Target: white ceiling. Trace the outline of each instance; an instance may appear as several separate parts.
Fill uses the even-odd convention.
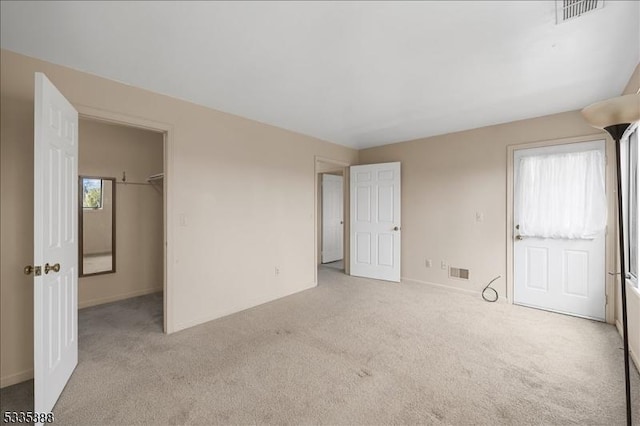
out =
[[[330,2],[84,2],[0,2],[0,45],[10,50],[94,74],[351,147],[363,148],[582,108],[592,102],[619,95],[640,59],[640,2],[607,1],[604,8],[556,26],[554,1]]]

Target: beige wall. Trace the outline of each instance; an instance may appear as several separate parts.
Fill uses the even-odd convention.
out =
[[[507,209],[507,146],[512,145],[599,133],[587,124],[577,111],[526,120],[363,150],[360,154],[360,164],[396,161],[402,162],[402,277],[406,279],[437,284],[457,289],[479,292],[490,280],[499,275],[503,277],[492,285],[502,298],[506,297]],[[469,282],[449,278],[447,270],[440,269],[441,261],[451,266],[471,269]],[[425,259],[432,259],[432,268],[425,267]],[[484,217],[482,222],[476,222],[476,211]]]
[[[32,375],[33,303],[32,279],[22,274],[22,267],[32,262],[33,242],[33,96],[34,72],[43,71],[74,105],[161,123],[171,131],[166,171],[168,252],[168,329],[175,331],[315,286],[315,155],[353,164],[357,162],[357,151],[302,135],[129,86],[3,50],[0,54],[1,205],[0,336],[0,375],[2,386],[28,379]],[[274,273],[276,266],[281,270],[279,276]]]
[[[147,184],[146,177],[163,171],[163,135],[156,132],[82,119],[79,123],[79,162],[78,167],[80,175],[111,177],[116,178],[116,235],[116,273],[80,278],[78,301],[80,308],[163,290],[163,246],[163,202],[161,181],[157,184]],[[89,219],[106,212],[100,211],[85,211],[85,218]],[[128,185],[121,182],[123,172],[126,173]],[[111,219],[109,215],[106,219],[110,227]],[[85,224],[85,237],[88,232]],[[99,246],[93,248],[99,252]]]

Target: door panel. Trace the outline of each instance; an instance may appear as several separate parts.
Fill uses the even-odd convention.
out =
[[[526,247],[526,288],[547,292],[548,288],[548,249],[545,247],[530,247]]]
[[[357,199],[355,209],[356,207],[356,217],[359,222],[371,222],[371,188],[367,186],[368,187],[360,187],[362,186],[356,188]]]
[[[518,239],[518,229],[514,229],[514,303],[522,305],[604,321],[606,304],[605,291],[605,232],[603,231],[593,239],[548,238],[526,237]],[[599,149],[604,157],[604,141],[597,141],[514,151],[514,176],[518,176],[519,159],[531,155],[550,155]],[[514,221],[517,226],[519,214],[516,207],[514,211]]]
[[[566,295],[583,297],[587,298],[589,294],[588,290],[589,278],[588,274],[589,266],[589,252],[584,250],[580,251],[576,250],[565,250],[563,254],[563,290]]]
[[[34,263],[41,268],[41,275],[34,276],[34,411],[39,412],[51,411],[77,363],[77,283],[78,279],[77,200],[78,116],[76,111],[43,74],[35,73],[34,136]]]
[[[351,247],[351,275],[359,276],[400,282],[400,246],[401,242],[400,217],[400,162],[390,163],[356,166],[352,166],[350,175],[351,201],[351,239],[354,243]]]

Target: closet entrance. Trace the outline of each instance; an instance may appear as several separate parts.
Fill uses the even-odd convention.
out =
[[[78,308],[81,309],[140,296],[149,295],[159,305],[158,312],[163,310],[165,228],[164,223],[164,151],[165,133],[102,121],[81,116],[78,124],[79,134],[78,184],[79,258],[80,277],[78,288]],[[154,321],[158,321],[159,332],[163,330],[163,319],[153,315]]]
[[[346,184],[348,176],[348,170],[349,164],[340,161],[317,157],[315,166],[316,178],[316,262],[318,266],[334,269],[347,273],[347,265],[349,245],[347,216],[348,210],[348,202]]]

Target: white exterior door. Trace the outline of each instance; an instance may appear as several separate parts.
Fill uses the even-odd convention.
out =
[[[350,275],[400,282],[400,268],[401,226],[401,170],[399,162],[356,166],[350,167],[350,242]]]
[[[519,230],[519,219],[522,215],[516,202],[514,209],[514,303],[521,305],[603,321],[605,320],[605,230],[601,232],[592,239],[521,237]],[[604,141],[596,141],[514,151],[514,181],[519,176],[520,160],[528,156],[552,155],[593,150],[600,150],[604,161]],[[518,200],[518,186],[516,182],[513,199]]]
[[[343,231],[344,227],[343,206],[343,176],[324,174],[322,176],[322,263],[334,262],[343,259]]]
[[[34,265],[42,269],[34,273],[34,411],[39,413],[51,411],[77,364],[78,350],[77,337],[78,227],[77,167],[78,155],[78,113],[43,74],[35,73],[34,170]]]

